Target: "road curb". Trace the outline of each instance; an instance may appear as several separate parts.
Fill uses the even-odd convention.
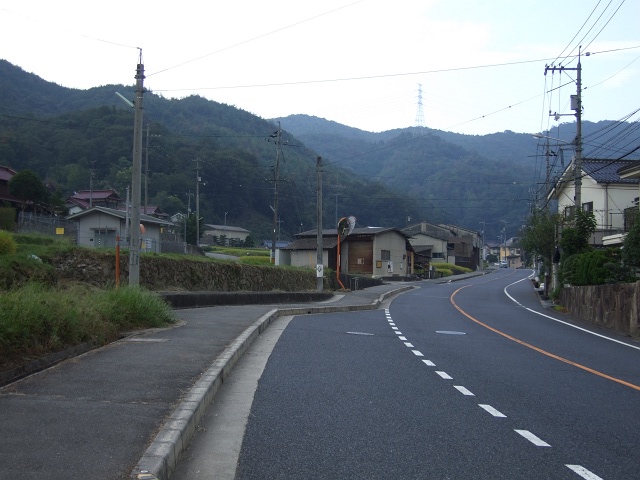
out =
[[[224,381],[240,358],[258,336],[276,319],[281,316],[344,312],[377,309],[386,298],[416,288],[412,286],[404,286],[382,294],[373,303],[360,305],[302,307],[274,309],[264,315],[248,328],[230,345],[220,355],[189,391],[162,427],[132,471],[131,477],[140,480],[169,480],[176,467],[181,455],[189,445],[204,414]]]

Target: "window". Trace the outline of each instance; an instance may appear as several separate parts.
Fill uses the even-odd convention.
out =
[[[565,218],[569,218],[573,216],[574,208],[574,206],[566,206],[564,210],[564,216]]]
[[[381,250],[381,260],[385,261],[389,261],[391,259],[390,256],[390,251],[388,250]]]
[[[593,202],[586,202],[588,203],[583,203],[582,207],[584,212],[593,212]]]
[[[432,253],[432,258],[440,258],[440,259],[444,258],[444,254],[441,252],[436,252]]]
[[[364,265],[365,261],[364,263],[364,258],[360,258],[362,257],[358,258],[357,259],[356,263],[359,265]]]

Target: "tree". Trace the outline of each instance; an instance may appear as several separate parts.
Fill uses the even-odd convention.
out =
[[[10,179],[8,183],[9,193],[25,202],[33,204],[34,207],[41,206],[48,204],[50,193],[36,174],[30,170],[22,170]]]
[[[197,233],[196,214],[191,212],[187,218],[186,231],[186,238],[187,244],[192,245],[196,245],[199,243],[199,239],[197,239]],[[201,237],[203,233],[204,222],[202,218],[200,218],[200,226],[199,231]]]
[[[597,222],[593,213],[578,209],[576,213],[573,226],[567,227],[563,229],[560,243],[562,251],[562,258],[565,259],[575,254],[587,252],[592,249],[589,243],[590,236],[596,231]]]
[[[623,263],[635,273],[640,269],[640,222],[635,222],[633,226],[626,235],[623,243],[622,256]]]
[[[244,247],[248,248],[252,248],[255,247],[255,243],[253,239],[249,234],[245,239],[244,242]]]
[[[551,272],[554,252],[557,245],[556,234],[558,228],[560,224],[560,216],[557,214],[551,214],[546,211],[536,210],[528,219],[521,236],[520,240],[520,244],[524,251],[532,256],[541,258],[545,267],[545,272]]]

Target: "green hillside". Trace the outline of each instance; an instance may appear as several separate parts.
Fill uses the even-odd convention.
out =
[[[157,205],[168,214],[195,210],[196,162],[200,167],[200,213],[206,223],[224,223],[240,226],[249,230],[256,239],[271,238],[274,192],[274,170],[276,147],[271,136],[278,129],[278,125],[233,107],[194,96],[178,100],[164,98],[147,91],[144,98],[145,146],[147,126],[149,131],[147,205]],[[116,96],[115,91],[132,98],[132,86],[112,85],[93,88],[85,91],[69,89],[49,83],[0,60],[0,163],[16,170],[30,169],[55,186],[65,196],[81,189],[89,189],[91,179],[95,188],[115,188],[124,199],[130,181],[133,132],[133,111]],[[393,192],[379,182],[348,173],[343,168],[333,165],[324,168],[324,226],[332,225],[336,216],[356,215],[359,225],[397,225],[400,216],[421,216],[417,205],[406,196]],[[288,238],[302,230],[316,228],[316,153],[285,131],[280,159],[279,205],[281,238]],[[334,178],[340,178],[340,196],[336,198]],[[143,176],[146,171],[146,151],[143,155]]]

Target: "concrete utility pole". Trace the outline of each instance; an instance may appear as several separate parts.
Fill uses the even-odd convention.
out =
[[[317,157],[317,264],[316,268],[317,280],[317,292],[323,292],[323,248],[322,225],[322,161],[321,157]]]
[[[201,178],[199,174],[199,157],[195,159],[196,165],[196,191],[195,195],[196,209],[196,246],[199,247],[200,233],[200,228],[199,223],[200,219],[199,212],[199,185],[201,181]]]
[[[577,94],[571,96],[571,107],[575,112],[575,116],[577,120],[577,131],[575,140],[574,181],[575,194],[574,201],[574,216],[577,209],[582,208],[581,188],[582,186],[582,106],[581,93],[582,89],[581,72],[581,47],[579,48],[578,61],[577,67],[573,68],[545,66],[545,76],[550,69],[552,72],[559,71],[577,71]],[[562,114],[555,113],[549,115],[555,117],[557,121]],[[589,52],[585,55],[589,56]]]
[[[145,161],[145,169],[144,192],[144,208],[143,213],[147,215],[148,196],[148,188],[149,166],[149,148],[161,148],[157,145],[150,145],[150,137],[160,137],[160,135],[150,135],[150,127],[147,123],[146,136]]]
[[[140,221],[141,183],[142,143],[143,120],[144,66],[142,62],[142,53],[141,50],[135,78],[136,82],[134,129],[132,177],[132,195],[130,245],[129,266],[129,286],[138,286],[140,274],[139,270],[140,244],[141,240]]]
[[[274,191],[273,220],[272,242],[271,249],[271,263],[275,264],[276,238],[276,231],[278,224],[278,192],[279,174],[281,150],[281,139],[282,131],[280,126],[280,122],[278,122],[278,130],[270,137],[275,138],[276,150],[276,157],[274,175]]]

